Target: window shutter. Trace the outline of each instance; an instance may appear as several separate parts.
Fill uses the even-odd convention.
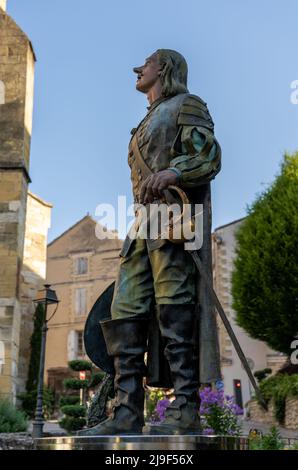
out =
[[[0,79],[0,105],[5,104],[5,84]]]
[[[68,352],[67,357],[68,355],[68,361],[71,361],[76,359],[77,355],[78,343],[77,332],[73,330],[69,332],[68,337],[68,342],[67,346],[68,348]]]
[[[75,292],[75,311],[76,315],[85,315],[87,311],[87,293],[86,288],[77,288]]]

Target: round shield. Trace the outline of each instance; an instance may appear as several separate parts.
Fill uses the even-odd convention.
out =
[[[102,293],[95,303],[90,312],[85,325],[84,334],[84,342],[86,354],[94,364],[105,372],[112,375],[114,374],[114,368],[113,359],[108,355],[105,341],[100,324],[100,322],[111,318],[111,314],[110,310],[112,302],[115,285],[115,281]]]

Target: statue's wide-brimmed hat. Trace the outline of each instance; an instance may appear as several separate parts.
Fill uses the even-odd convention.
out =
[[[85,325],[84,334],[84,342],[86,354],[94,364],[108,374],[114,374],[114,368],[113,359],[108,355],[106,345],[100,324],[101,321],[107,320],[111,319],[111,307],[115,285],[115,281],[102,293],[95,303],[90,312]]]

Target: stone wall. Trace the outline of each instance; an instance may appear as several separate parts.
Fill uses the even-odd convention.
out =
[[[3,450],[35,450],[35,446],[34,439],[29,434],[25,433],[15,433],[13,434],[0,434],[0,451]]]
[[[21,315],[20,280],[23,258],[28,179],[33,100],[33,82],[35,57],[30,41],[13,20],[0,8],[0,80],[1,84],[0,103],[0,251],[0,340],[2,354],[0,368],[0,397],[5,396],[15,401],[17,390],[19,352],[21,331]],[[3,0],[0,6],[6,6]]]
[[[274,416],[274,407],[272,403],[269,403],[267,412],[260,406],[256,400],[252,400],[248,402],[247,408],[249,412],[249,416],[251,420],[261,423],[274,425],[278,426],[279,424]],[[285,418],[284,427],[288,429],[298,430],[298,399],[296,398],[286,399],[286,411]]]
[[[286,402],[286,410],[285,423],[284,423],[286,428],[298,430],[298,399],[296,398],[288,398]]]

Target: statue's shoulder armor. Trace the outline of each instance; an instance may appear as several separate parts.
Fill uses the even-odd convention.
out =
[[[187,94],[184,99],[181,106],[178,118],[178,126],[192,126],[203,127],[208,129],[213,132],[214,128],[214,125],[211,117],[206,103],[199,97],[191,94]]]

